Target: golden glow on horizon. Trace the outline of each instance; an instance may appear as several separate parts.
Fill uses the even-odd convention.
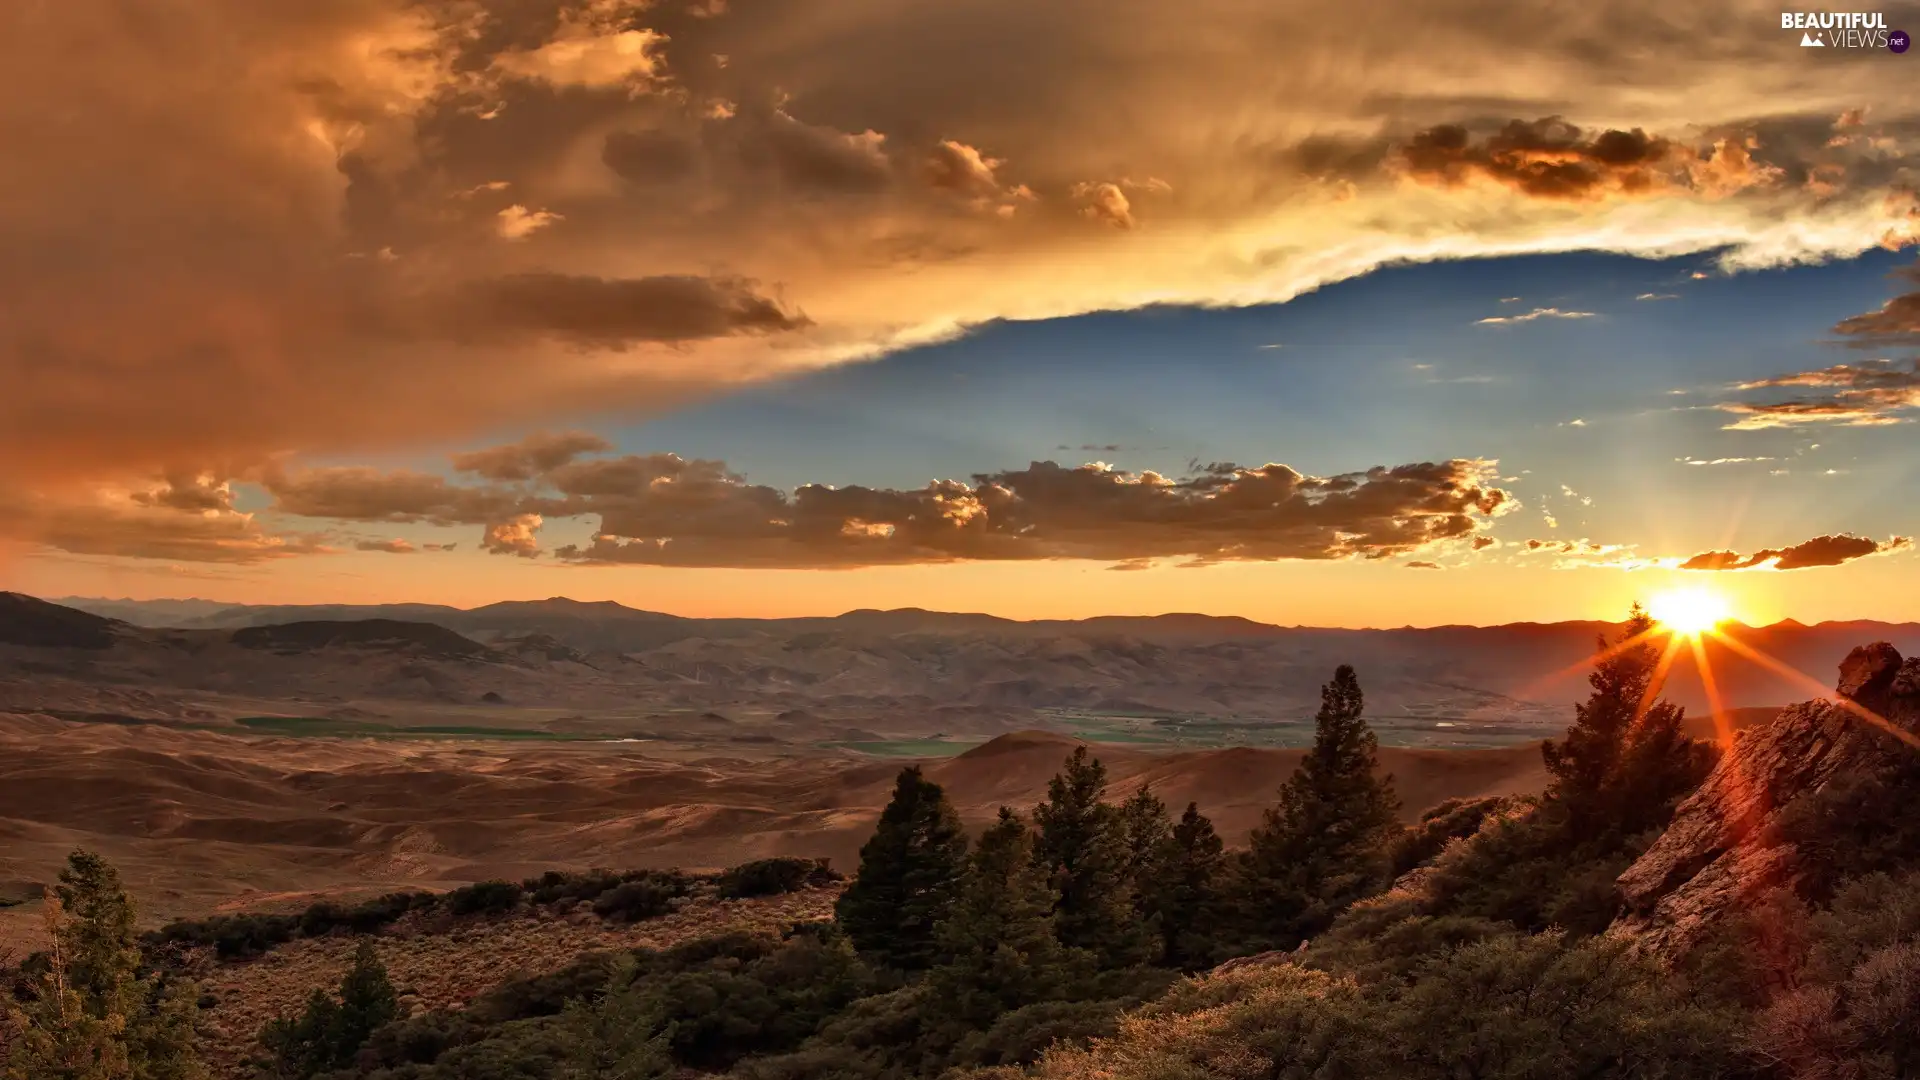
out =
[[[1725,596],[1708,589],[1695,587],[1671,590],[1654,596],[1649,603],[1648,611],[1662,626],[1681,636],[1695,638],[1711,631],[1731,618],[1731,607]]]

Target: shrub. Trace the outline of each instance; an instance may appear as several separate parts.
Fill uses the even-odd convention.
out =
[[[489,880],[457,888],[445,895],[444,901],[448,912],[456,916],[479,914],[500,914],[512,911],[517,906],[522,895],[521,887],[516,883],[500,880]]]
[[[674,901],[689,896],[692,890],[691,880],[679,874],[651,872],[637,878],[626,881],[601,894],[593,904],[595,914],[614,921],[632,922],[667,914],[672,910]]]
[[[1425,811],[1417,823],[1402,829],[1389,844],[1388,851],[1391,873],[1396,878],[1435,859],[1451,841],[1473,836],[1490,817],[1512,809],[1516,801],[1512,796],[1491,796],[1475,799],[1449,799]]]
[[[844,880],[843,876],[830,868],[828,860],[790,857],[776,857],[748,862],[730,869],[719,877],[718,892],[723,898],[736,899],[785,894]]]
[[[233,959],[260,954],[295,937],[300,927],[300,917],[287,915],[244,914],[213,917],[198,921],[177,920],[142,936],[142,946],[151,950],[173,945],[212,946],[220,959]]]
[[[1754,1041],[1798,1079],[1819,1080],[1889,1080],[1920,1074],[1920,980],[1920,902],[1913,899],[1920,884],[1920,872],[1909,872],[1900,877],[1876,873],[1841,886],[1829,910],[1813,916],[1810,926],[1812,942],[1799,986],[1776,999],[1759,1017]]]

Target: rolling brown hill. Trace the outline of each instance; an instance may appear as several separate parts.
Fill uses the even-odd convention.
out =
[[[847,757],[673,755],[606,743],[541,744],[536,752],[506,743],[237,737],[208,731],[72,723],[43,719],[0,721],[0,884],[31,895],[76,845],[100,850],[119,866],[150,921],[303,894],[401,886],[432,887],[558,868],[673,866],[718,867],[775,854],[824,856],[849,869],[888,796],[900,762]],[[1241,839],[1298,761],[1301,751],[1240,748],[1166,754],[1098,746],[1112,773],[1116,798],[1145,781],[1177,808],[1196,800],[1232,842]],[[956,757],[927,762],[929,774],[948,788],[969,824],[984,825],[1001,804],[1030,807],[1076,742],[1056,734],[1027,731],[999,738]],[[1544,781],[1536,746],[1520,745],[1489,750],[1447,751],[1382,748],[1382,767],[1394,774],[1410,814],[1447,797],[1539,789]],[[0,922],[16,936],[32,933],[32,904],[0,911]]]

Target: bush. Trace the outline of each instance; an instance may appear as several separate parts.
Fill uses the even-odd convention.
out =
[[[810,859],[790,857],[776,857],[744,863],[728,870],[717,880],[720,896],[730,899],[748,898],[792,893],[808,887],[817,887],[844,880],[844,876],[831,869],[827,859]]]
[[[593,904],[594,914],[613,921],[632,922],[664,915],[673,910],[673,902],[690,895],[692,888],[691,880],[677,874],[650,873],[642,877],[624,882],[601,894]]]
[[[1885,751],[1892,763],[1870,771],[1842,774],[1816,792],[1798,798],[1783,808],[1776,826],[1782,840],[1794,845],[1799,862],[1801,894],[1811,900],[1826,901],[1847,881],[1878,873],[1896,873],[1920,861],[1920,816],[1912,813],[1916,798],[1920,798],[1920,756],[1896,744]]]
[[[1512,796],[1490,796],[1476,799],[1449,799],[1423,812],[1418,823],[1403,828],[1389,844],[1388,853],[1392,876],[1396,878],[1433,860],[1454,840],[1467,838],[1477,833],[1488,818],[1514,809],[1519,801]]]
[[[479,914],[502,914],[515,910],[523,894],[519,884],[501,880],[489,880],[461,887],[447,893],[444,899],[448,912],[456,916]]]
[[[676,1066],[722,1072],[748,1055],[790,1051],[858,999],[882,988],[844,938],[830,927],[807,926],[779,939],[767,934],[727,933],[662,950],[591,954],[555,973],[510,981],[481,996],[462,1011],[429,1013],[393,1024],[376,1033],[361,1056],[363,1075],[424,1080],[555,1076],[588,1031],[610,1039],[625,1020],[648,1028],[626,1032],[618,1041],[651,1060],[653,1040]]]
[[[1799,986],[1776,999],[1760,1016],[1754,1040],[1794,1076],[1808,1080],[1889,1080],[1920,1075],[1920,979],[1920,902],[1914,898],[1920,886],[1920,871],[1897,877],[1877,873],[1842,885],[1829,909],[1811,918],[1811,943]]]
[[[391,893],[349,908],[330,902],[316,903],[298,915],[250,914],[216,916],[201,920],[177,920],[141,937],[141,946],[153,952],[172,946],[212,946],[221,960],[258,955],[298,937],[321,937],[340,930],[356,934],[376,933],[410,911],[432,909],[441,899],[429,891]]]
[[[1046,1080],[1139,1080],[1209,1076],[1330,1076],[1433,1080],[1469,1075],[1485,1080],[1528,1080],[1576,1076],[1602,1080],[1757,1076],[1743,1053],[1738,1012],[1692,1006],[1674,992],[1663,970],[1632,958],[1619,943],[1540,935],[1503,937],[1440,951],[1417,965],[1410,978],[1364,978],[1283,962],[1187,984],[1118,1026],[1116,1037],[1085,1049],[1063,1046],[1046,1055],[1031,1075]]]
[[[300,929],[301,917],[286,915],[244,914],[212,917],[204,920],[177,920],[141,937],[141,943],[144,949],[156,950],[175,945],[213,947],[220,959],[234,959],[261,954],[294,938]]]

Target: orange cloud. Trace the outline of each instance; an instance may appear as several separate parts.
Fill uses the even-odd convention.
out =
[[[1375,14],[1398,30],[1355,45],[1336,5],[1067,5],[1045,19],[1024,5],[982,5],[961,33],[939,5],[853,0],[828,20],[802,5],[543,0],[418,4],[405,0],[204,0],[156,29],[91,0],[30,5],[0,43],[0,239],[0,474],[46,484],[120,484],[223,462],[244,470],[291,453],[343,455],[550,424],[586,408],[642,413],[752,381],[937,339],[995,318],[1038,318],[1167,302],[1267,303],[1396,261],[1592,248],[1649,254],[1720,250],[1729,268],[1854,253],[1910,230],[1897,170],[1915,109],[1890,101],[1877,68],[1836,66],[1810,98],[1779,38],[1723,0],[1684,11],[1639,0],[1609,10],[1625,24],[1671,28],[1600,44],[1576,24],[1397,0]],[[1868,99],[1878,110],[1846,146],[1828,146],[1834,118]],[[1568,119],[1479,128],[1473,118],[1534,115],[1536,101],[1563,102]],[[1720,43],[1704,58],[1685,29],[1696,21]],[[1583,117],[1621,117],[1619,131],[1585,127]]]
[[[537,532],[553,518],[597,517],[593,541],[555,550],[560,560],[585,563],[739,567],[840,567],[971,560],[1095,559],[1122,563],[1171,557],[1203,562],[1386,557],[1415,552],[1439,542],[1470,539],[1513,505],[1509,493],[1492,485],[1492,464],[1468,460],[1389,466],[1329,477],[1310,477],[1277,463],[1255,468],[1216,463],[1182,479],[1091,464],[1070,469],[1050,462],[905,490],[807,484],[791,493],[749,482],[719,462],[660,455],[583,456],[606,446],[590,434],[538,435],[518,443],[455,456],[456,467],[489,480],[468,486],[427,474],[336,467],[265,476],[279,513],[336,520],[483,525],[483,550],[532,557],[541,553]]]
[[[1715,551],[1698,554],[1679,564],[1680,570],[1738,570],[1768,565],[1777,571],[1836,566],[1859,558],[1908,550],[1912,547],[1912,538],[1895,536],[1884,542],[1846,534],[1821,536],[1781,549],[1765,549],[1746,556],[1730,551]]]

